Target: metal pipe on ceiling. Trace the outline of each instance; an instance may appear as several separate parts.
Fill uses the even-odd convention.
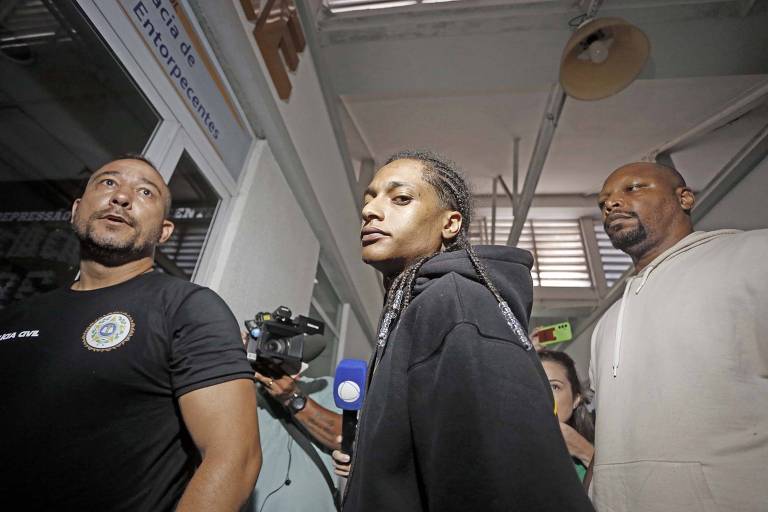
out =
[[[513,201],[516,202],[519,194],[519,150],[520,136],[513,138]],[[513,216],[514,214],[514,207],[516,206],[513,202]]]
[[[563,107],[566,95],[559,81],[553,88],[548,99],[543,119],[538,132],[533,152],[525,178],[522,192],[518,194],[516,179],[518,174],[515,174],[513,205],[514,220],[506,244],[512,246],[517,245],[525,223],[546,158],[548,154]],[[604,0],[590,0],[584,16],[584,21],[591,19],[596,16]],[[516,149],[519,142],[516,140]]]
[[[521,194],[517,198],[517,207],[514,213],[514,221],[507,240],[507,245],[513,246],[517,245],[525,223],[545,161],[553,139],[556,127],[562,111],[566,96],[559,82],[551,90],[541,124],[538,133]]]
[[[710,132],[745,114],[765,102],[768,98],[768,82],[762,82],[729,102],[726,106],[680,135],[649,151],[643,160],[648,161],[656,161],[659,155],[674,150],[698,137]]]
[[[691,218],[694,225],[704,217],[715,205],[762,161],[768,157],[768,123],[756,134],[750,139],[718,173],[698,195],[691,213]]]
[[[516,214],[515,205],[517,201],[516,197],[510,190],[500,174],[496,179],[500,185],[501,184],[504,191],[510,200],[512,204],[513,212],[513,218]]]
[[[494,177],[492,184],[492,209],[491,232],[491,245],[495,245],[496,233],[497,207],[497,183],[498,178]]]

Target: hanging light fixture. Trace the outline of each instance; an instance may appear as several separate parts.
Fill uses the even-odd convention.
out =
[[[584,20],[566,44],[561,60],[560,71],[560,82],[565,92],[571,97],[582,100],[599,100],[617,93],[625,88],[637,78],[646,63],[650,53],[650,44],[648,38],[641,30],[622,19],[615,18],[595,18]]]

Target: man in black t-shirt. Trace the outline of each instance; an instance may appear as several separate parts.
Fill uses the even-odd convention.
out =
[[[169,239],[174,227],[168,219],[170,192],[154,166],[140,157],[131,156],[110,162],[95,172],[72,209],[72,223],[81,243],[80,276],[71,286],[35,298],[4,312],[0,318],[0,448],[0,495],[6,503],[16,503],[20,510],[136,511],[239,510],[253,488],[261,463],[253,374],[241,343],[238,324],[225,303],[213,291],[152,270],[156,245]]]

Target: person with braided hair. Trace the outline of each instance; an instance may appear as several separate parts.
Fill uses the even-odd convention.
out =
[[[466,182],[453,164],[429,152],[403,152],[395,154],[376,174],[365,192],[361,231],[362,259],[382,273],[387,291],[376,346],[369,366],[367,395],[361,414],[343,505],[344,512],[430,511],[593,511],[591,505],[579,481],[560,432],[547,377],[526,333],[532,302],[531,253],[507,246],[471,247],[468,238],[472,197]],[[336,461],[345,461],[345,455],[335,452]]]

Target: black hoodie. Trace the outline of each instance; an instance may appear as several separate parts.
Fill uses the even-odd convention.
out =
[[[418,272],[413,299],[391,332],[386,348],[370,382],[358,429],[358,437],[343,508],[344,512],[427,511],[443,512],[500,511],[593,511],[592,507],[582,487],[564,443],[554,411],[552,392],[536,353],[517,338],[506,323],[493,295],[480,281],[465,251],[443,253],[429,260]],[[527,251],[501,246],[476,247],[494,283],[526,330],[532,304],[531,255]]]

